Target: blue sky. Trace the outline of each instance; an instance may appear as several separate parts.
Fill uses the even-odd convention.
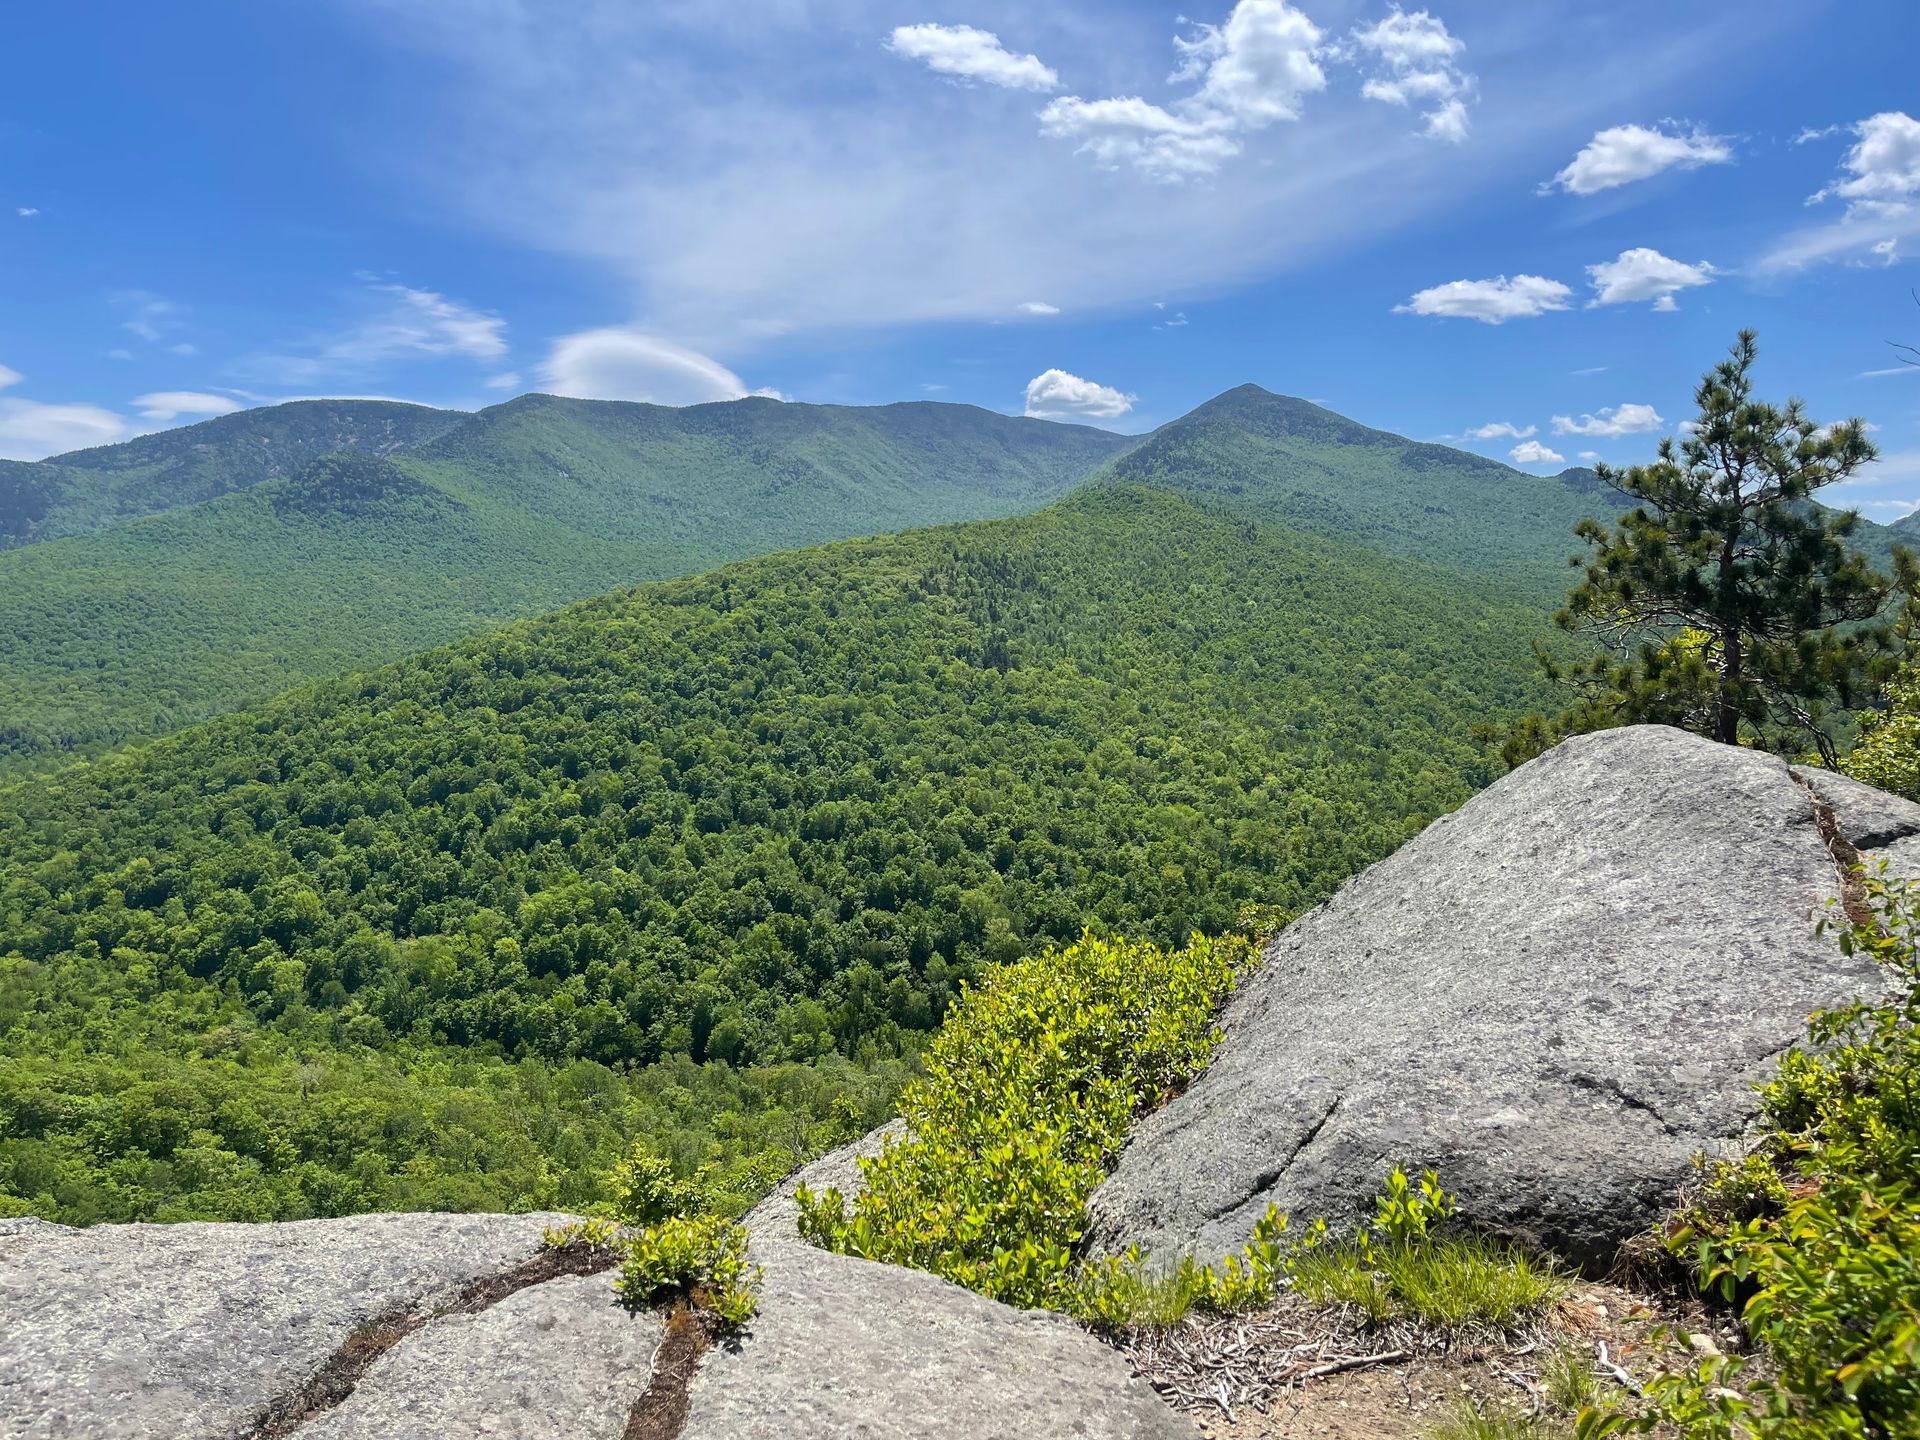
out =
[[[1745,325],[1760,330],[1766,393],[1804,395],[1818,419],[1864,414],[1886,459],[1846,495],[1883,521],[1920,502],[1920,369],[1902,366],[1889,340],[1920,342],[1920,7],[1911,3],[1492,0],[1116,3],[608,0],[180,0],[116,4],[12,6],[0,25],[12,63],[0,103],[0,454],[27,458],[291,395],[371,394],[473,408],[531,389],[681,403],[765,389],[800,400],[865,404],[930,397],[1145,430],[1247,379],[1419,438],[1443,438],[1545,473],[1592,455],[1630,463],[1688,415],[1691,383]]]

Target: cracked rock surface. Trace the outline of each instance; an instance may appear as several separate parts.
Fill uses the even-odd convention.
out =
[[[82,1231],[35,1221],[0,1221],[0,1316],[4,1316],[4,1344],[0,1344],[0,1434],[14,1440],[149,1437],[159,1440],[226,1440],[243,1435],[267,1404],[302,1387],[360,1326],[392,1313],[442,1304],[474,1281],[504,1273],[541,1252],[543,1229],[562,1216],[389,1214],[274,1224],[105,1225]]]
[[[658,1313],[631,1314],[617,1303],[610,1274],[559,1277],[518,1291],[478,1314],[445,1315],[406,1337],[375,1362],[348,1399],[296,1431],[301,1440],[445,1440],[449,1437],[484,1436],[518,1440],[620,1440],[634,1400],[644,1388],[650,1359],[665,1327]]]
[[[1920,833],[1920,808],[1826,772],[1803,772],[1813,795],[1778,758],[1643,725],[1574,738],[1506,776],[1284,930],[1226,1012],[1217,1058],[1187,1092],[1144,1121],[1091,1206],[1097,1245],[1214,1257],[1239,1249],[1268,1205],[1347,1226],[1363,1214],[1392,1164],[1436,1168],[1470,1220],[1595,1268],[1669,1207],[1696,1151],[1716,1152],[1737,1142],[1756,1112],[1751,1086],[1803,1032],[1809,1012],[1878,986],[1871,963],[1845,957],[1814,921],[1839,891],[1839,873],[1817,827],[1814,793],[1830,808],[1840,833],[1868,852]]]

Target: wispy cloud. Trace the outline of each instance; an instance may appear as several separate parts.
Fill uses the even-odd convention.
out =
[[[331,379],[370,376],[397,362],[427,358],[460,358],[482,363],[500,361],[508,351],[505,319],[434,291],[362,275],[360,288],[351,299],[356,315],[342,327],[246,362],[243,368],[271,377],[281,384],[309,386]]]

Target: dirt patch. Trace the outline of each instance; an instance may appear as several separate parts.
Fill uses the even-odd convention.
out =
[[[1624,1399],[1628,1392],[1615,1368],[1635,1385],[1687,1358],[1676,1341],[1655,1335],[1660,1326],[1680,1325],[1706,1333],[1722,1350],[1734,1348],[1735,1337],[1716,1327],[1698,1305],[1634,1292],[1612,1284],[1584,1284],[1527,1334],[1444,1344],[1412,1334],[1313,1333],[1296,1310],[1247,1317],[1244,1338],[1219,1337],[1232,1354],[1182,1368],[1175,1385],[1167,1373],[1147,1376],[1170,1402],[1189,1413],[1197,1432],[1213,1440],[1417,1440],[1456,1413],[1463,1401],[1484,1412],[1503,1410],[1516,1416],[1550,1411],[1543,1371],[1554,1354],[1567,1348],[1593,1376],[1600,1393]],[[1384,1357],[1360,1364],[1329,1364],[1344,1355]],[[1308,1363],[1320,1351],[1329,1358]]]
[[[428,1311],[411,1305],[398,1307],[356,1328],[302,1388],[271,1402],[244,1434],[244,1440],[282,1440],[315,1416],[343,1404],[378,1359],[400,1341],[432,1320],[449,1315],[479,1313],[520,1290],[563,1276],[593,1274],[610,1268],[617,1257],[609,1248],[573,1245],[548,1249],[509,1270],[469,1283],[450,1303]]]
[[[654,1355],[646,1387],[630,1410],[623,1440],[674,1440],[683,1428],[690,1409],[689,1387],[701,1360],[712,1343],[714,1329],[711,1313],[696,1301],[684,1299],[676,1303],[668,1317],[665,1331]]]

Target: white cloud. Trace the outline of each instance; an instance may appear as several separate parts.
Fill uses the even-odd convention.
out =
[[[738,399],[749,393],[739,376],[714,359],[654,335],[628,328],[610,327],[568,335],[557,340],[539,372],[544,388],[555,394],[579,398],[637,401],[676,406]]]
[[[199,392],[171,391],[150,393],[137,397],[133,403],[139,408],[142,419],[159,423],[169,422],[183,415],[196,416],[214,416],[231,413],[243,407],[229,396]]]
[[[1717,273],[1712,265],[1705,262],[1689,264],[1672,259],[1651,248],[1639,247],[1623,251],[1616,259],[1586,267],[1596,294],[1589,306],[1652,301],[1655,309],[1665,311],[1677,309],[1673,296],[1682,289],[1709,284]]]
[[[17,216],[21,218],[30,218],[40,215],[39,209],[35,207],[27,207],[23,206],[16,209]]]
[[[945,25],[928,23],[895,27],[886,43],[889,50],[905,58],[921,61],[934,71],[967,79],[981,80],[999,87],[1047,92],[1059,87],[1058,73],[1031,54],[1017,55],[1004,48],[995,34],[966,25]]]
[[[1465,100],[1474,90],[1475,78],[1461,71],[1456,62],[1466,47],[1448,29],[1444,22],[1423,9],[1409,14],[1396,5],[1388,16],[1371,26],[1353,30],[1353,42],[1374,57],[1379,68],[1363,83],[1362,94],[1365,98],[1406,107],[1423,105],[1426,135],[1459,144],[1468,137],[1468,114]]]
[[[1399,313],[1474,319],[1491,324],[1568,309],[1572,293],[1567,285],[1544,277],[1523,274],[1476,281],[1458,280],[1417,292],[1408,302],[1394,309]]]
[[[1596,415],[1584,414],[1577,420],[1567,416],[1554,416],[1552,420],[1553,430],[1556,435],[1574,434],[1597,437],[1616,437],[1659,429],[1666,423],[1651,405],[1628,403],[1615,407],[1604,408]]]
[[[1520,429],[1509,422],[1493,422],[1469,429],[1465,432],[1468,439],[1489,440],[1499,438],[1510,438],[1521,440],[1534,436],[1537,432],[1537,427],[1532,424]]]
[[[1516,464],[1530,465],[1545,464],[1559,464],[1564,462],[1564,456],[1536,440],[1528,440],[1512,448],[1509,454]]]
[[[315,387],[334,377],[367,377],[394,363],[421,358],[460,358],[481,362],[498,362],[508,351],[505,319],[434,291],[383,281],[363,274],[364,288],[354,297],[358,316],[342,329],[314,337],[290,352],[258,358],[248,365],[282,384]]]
[[[1584,450],[1579,452],[1577,458],[1584,462],[1591,463],[1599,462],[1603,457],[1599,452],[1590,450]]]
[[[20,373],[4,365],[0,365],[0,389],[4,389],[20,382],[23,377]]]
[[[1038,301],[1027,301],[1022,303],[1016,308],[1023,313],[1034,316],[1045,317],[1058,316],[1061,312],[1059,307],[1046,302]]]
[[[1858,139],[1841,160],[1845,175],[1811,197],[1809,204],[1835,197],[1857,202],[1900,202],[1920,193],[1920,121],[1902,112],[1882,112],[1848,127]]]
[[[499,316],[479,310],[432,291],[383,282],[370,287],[374,293],[390,297],[392,303],[328,346],[329,356],[359,362],[386,360],[400,355],[462,356],[478,360],[497,360],[506,353],[506,322]]]
[[[1078,149],[1108,169],[1130,164],[1151,179],[1174,182],[1211,174],[1241,151],[1244,136],[1280,121],[1297,120],[1304,96],[1323,90],[1328,82],[1317,57],[1322,37],[1317,26],[1285,0],[1238,0],[1224,24],[1199,26],[1192,36],[1174,38],[1181,63],[1170,79],[1196,87],[1168,107],[1132,95],[1090,101],[1071,95],[1054,99],[1040,114],[1043,135],[1078,141]]]
[[[1057,368],[1051,368],[1030,380],[1025,393],[1025,414],[1032,418],[1087,420],[1115,419],[1131,411],[1136,397],[1117,389],[1075,376]]]
[[[1734,155],[1729,138],[1710,134],[1698,127],[1684,132],[1677,122],[1667,121],[1657,128],[1631,124],[1600,130],[1564,169],[1542,185],[1543,192],[1558,188],[1574,195],[1589,195],[1645,179],[1672,168],[1694,169],[1707,164],[1733,163]]]
[[[1722,7],[1673,7],[1662,45],[1597,67],[1572,0],[1540,0],[1556,23],[1527,17],[1527,64],[1502,67],[1500,107],[1474,106],[1470,166],[1450,148],[1400,134],[1416,124],[1395,106],[1365,101],[1323,52],[1326,88],[1303,96],[1300,122],[1210,137],[1242,152],[1216,174],[1148,196],[1130,159],[1117,174],[1036,133],[1045,96],[939,84],[877,43],[902,21],[965,19],[1055,63],[1082,97],[1140,96],[1176,116],[1199,82],[1160,83],[1173,64],[1164,10],[1098,6],[1022,7],[990,0],[944,13],[864,0],[716,7],[691,0],[586,0],[559,8],[498,0],[344,0],[329,9],[372,52],[418,72],[438,119],[406,146],[365,147],[357,159],[443,219],[514,247],[564,257],[626,292],[621,317],[742,368],[776,338],[861,335],[896,327],[1015,319],[1020,302],[1041,297],[1071,315],[1121,311],[1178,293],[1177,304],[1288,274],[1461,206],[1536,160],[1540,114],[1552,112],[1583,135],[1621,115],[1662,114],[1654,97],[1671,94],[1779,38],[1778,16],[1731,15]],[[1386,13],[1385,0],[1336,6],[1298,0],[1306,13],[1344,41],[1350,25]],[[1494,6],[1468,34],[1467,60],[1517,42],[1505,10]],[[1188,13],[1221,22],[1234,0],[1215,0]],[[406,383],[383,374],[353,381],[355,389]],[[1402,0],[1448,17],[1444,0]]]
[[[128,290],[114,293],[109,299],[123,313],[122,328],[145,342],[157,343],[167,335],[185,327],[183,308],[163,297],[143,290]]]
[[[489,377],[483,382],[487,388],[497,390],[515,390],[521,385],[522,377],[518,371],[507,371]]]
[[[1609,366],[1602,365],[1577,369],[1571,372],[1572,375],[1582,377],[1602,373],[1608,370]]]
[[[86,404],[46,404],[22,399],[0,398],[0,459],[37,460],[68,451],[115,443],[127,437],[130,428],[124,418],[104,408]]]

